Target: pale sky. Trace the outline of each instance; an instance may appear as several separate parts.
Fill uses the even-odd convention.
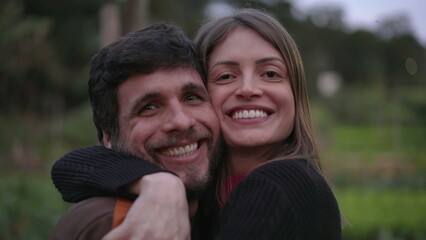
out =
[[[292,0],[296,7],[303,12],[305,10],[313,6],[327,4],[329,3],[335,5],[340,6],[343,10],[345,14],[345,21],[349,27],[354,28],[361,27],[363,28],[374,29],[377,24],[381,19],[385,19],[392,15],[400,15],[401,13],[405,13],[409,16],[414,33],[421,43],[426,46],[426,0]]]

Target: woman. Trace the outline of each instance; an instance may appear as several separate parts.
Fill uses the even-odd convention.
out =
[[[199,210],[201,219],[195,226],[200,228],[201,235],[210,236],[210,221],[217,203],[222,207],[218,228],[213,230],[216,239],[341,239],[339,210],[334,196],[321,174],[318,155],[312,132],[311,122],[302,63],[295,43],[285,29],[273,18],[259,11],[247,9],[211,22],[200,28],[195,40],[201,55],[214,110],[218,116],[226,145],[224,159],[219,166],[216,191],[217,202],[207,193],[201,201]]]
[[[228,193],[242,176],[250,175],[234,191],[225,206],[224,213],[221,217],[221,225],[217,234],[218,239],[226,238],[241,239],[253,238],[278,239],[339,239],[340,233],[337,206],[320,203],[333,195],[320,175],[318,154],[313,135],[302,62],[295,43],[289,34],[274,18],[255,10],[243,10],[233,15],[213,21],[203,26],[199,31],[195,40],[201,55],[208,81],[208,88],[214,108],[218,117],[226,144],[226,156],[219,171],[218,201],[223,203]],[[296,223],[305,230],[295,234],[297,228],[279,228],[282,223]],[[328,223],[309,227],[308,216]],[[261,226],[250,219],[266,219]],[[331,209],[317,209],[325,206],[333,208],[334,214],[326,213]],[[241,213],[250,209],[250,216]],[[329,194],[312,194],[325,191]],[[270,231],[262,230],[267,225]],[[290,206],[294,209],[282,209]],[[301,217],[307,219],[297,221]],[[317,235],[309,235],[317,231]],[[294,210],[298,213],[289,214]],[[274,217],[279,212],[283,213]]]

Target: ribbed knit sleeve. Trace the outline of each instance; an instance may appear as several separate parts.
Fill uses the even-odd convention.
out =
[[[290,159],[271,162],[260,167],[250,174],[231,192],[219,217],[219,228],[214,239],[257,239],[269,239],[314,240],[341,240],[340,214],[336,200],[329,186],[320,174],[306,161],[302,159]]]
[[[64,200],[70,202],[77,202],[95,196],[118,196],[130,199],[136,198],[135,196],[124,191],[122,187],[143,176],[148,174],[160,172],[170,172],[162,168],[145,160],[133,156],[125,153],[116,152],[108,149],[102,146],[93,146],[83,148],[70,152],[54,163],[51,171],[51,175],[54,185],[62,195]]]

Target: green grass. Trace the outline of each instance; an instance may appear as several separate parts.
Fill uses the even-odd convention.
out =
[[[416,126],[402,126],[398,127],[390,126],[378,126],[370,125],[366,126],[346,125],[335,126],[335,127],[332,133],[333,144],[336,150],[347,152],[355,151],[356,152],[364,152],[367,154],[375,154],[385,152],[400,151],[405,154],[412,154],[412,156],[420,154],[425,154],[426,152],[422,145],[426,140],[426,127],[420,125]]]
[[[426,190],[390,189],[364,188],[347,188],[343,189],[338,189],[336,193],[341,211],[348,223],[345,226],[343,231],[345,240],[417,240],[426,239],[426,231],[425,227],[426,219]]]
[[[321,158],[326,174],[332,182],[338,185],[355,184],[368,185],[373,182],[400,183],[404,182],[410,185],[425,186],[426,177],[426,150],[423,145],[426,141],[426,127],[420,126],[401,126],[400,130],[396,130],[391,126],[375,126],[337,125],[326,129],[327,134],[319,134],[320,152]]]

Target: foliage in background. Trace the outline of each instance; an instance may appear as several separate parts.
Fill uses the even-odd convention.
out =
[[[337,193],[342,209],[352,226],[345,229],[345,239],[352,240],[404,240],[425,238],[425,232],[419,226],[426,221],[424,216],[426,177],[426,151],[424,147],[426,132],[426,49],[411,34],[407,16],[397,16],[378,23],[376,31],[363,30],[349,31],[343,20],[343,10],[329,5],[313,8],[305,15],[295,12],[290,1],[260,1],[230,0],[218,2],[233,7],[254,7],[270,12],[285,25],[298,44],[304,61],[315,127],[317,131],[322,161],[327,177],[338,189]],[[66,207],[49,181],[49,170],[53,161],[72,149],[97,143],[96,132],[91,120],[91,111],[87,98],[87,80],[90,59],[99,48],[99,8],[105,4],[114,3],[120,7],[125,18],[127,9],[138,0],[120,1],[116,0],[72,1],[42,0],[0,0],[0,170],[0,239],[46,239],[54,223]],[[203,23],[207,5],[217,1],[199,0],[175,0],[153,1],[146,0],[149,4],[148,22],[167,21],[180,25],[189,36],[193,36],[198,26]],[[340,87],[334,95],[326,96],[317,91],[318,77],[325,72],[331,72],[340,77]],[[26,173],[12,176],[15,171]]]
[[[350,32],[344,22],[342,9],[328,5],[311,9],[304,17],[296,14],[290,1],[264,1],[230,0],[221,4],[228,4],[228,8],[251,7],[262,9],[271,13],[287,27],[300,47],[305,64],[311,102],[321,101],[336,122],[346,124],[354,124],[396,126],[395,129],[408,124],[425,124],[426,114],[426,101],[422,90],[426,85],[426,58],[425,49],[413,36],[409,30],[409,20],[402,15],[379,23],[376,32],[361,30]],[[3,157],[3,164],[16,163],[16,154],[23,156],[30,154],[40,166],[44,163],[38,149],[40,139],[44,133],[28,134],[34,125],[39,129],[45,129],[50,137],[50,142],[43,142],[57,146],[57,137],[64,146],[68,146],[62,135],[69,131],[62,126],[68,112],[88,105],[86,84],[88,76],[89,61],[99,48],[99,9],[107,3],[113,3],[122,8],[123,19],[127,17],[126,10],[140,0],[115,1],[111,0],[78,1],[32,0],[1,0],[0,5],[0,74],[0,110],[5,117],[2,121],[6,124],[10,122],[16,122],[28,129],[17,135],[2,135],[0,141],[7,143],[0,152]],[[180,25],[191,37],[203,21],[209,1],[176,0],[155,1],[143,0],[148,3],[149,22],[160,21],[168,21]],[[334,96],[328,98],[321,95],[316,87],[318,76],[325,72],[332,72],[341,77],[341,87]],[[58,151],[52,151],[49,155],[55,155]],[[44,152],[56,147],[47,147]],[[14,165],[26,168],[22,164]]]
[[[59,218],[69,205],[61,200],[59,193],[55,190],[49,179],[44,174],[43,176],[20,174],[13,176],[2,174],[0,181],[0,239],[9,240],[43,240],[48,239],[52,228]]]
[[[421,240],[426,239],[426,229],[423,227],[426,220],[426,190],[414,190],[401,188],[391,189],[369,188],[346,188],[341,190],[337,189],[336,193],[343,216],[344,215],[346,223],[343,230],[344,240]]]

